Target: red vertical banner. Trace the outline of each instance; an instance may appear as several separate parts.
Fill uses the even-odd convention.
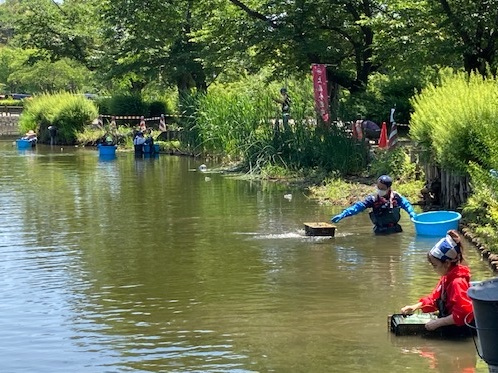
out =
[[[329,100],[327,88],[326,65],[322,64],[312,64],[312,70],[314,93],[316,110],[321,116],[324,121],[328,123],[330,118],[329,109]]]

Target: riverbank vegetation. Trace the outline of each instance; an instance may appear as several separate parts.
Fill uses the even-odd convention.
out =
[[[60,142],[64,144],[74,144],[78,133],[84,130],[85,126],[90,123],[97,116],[98,112],[97,107],[83,96],[66,93],[59,93],[57,94],[43,94],[39,95],[34,99],[26,101],[24,109],[19,121],[20,132],[24,133],[31,129],[37,132],[39,140],[44,142],[48,142],[50,138],[48,127],[54,125],[57,129],[57,135]]]
[[[389,150],[378,149],[373,152],[371,161],[362,174],[346,177],[339,175],[334,175],[324,180],[322,184],[311,186],[310,189],[312,196],[319,199],[321,203],[342,206],[348,206],[362,199],[366,196],[373,193],[377,178],[381,175],[386,174],[390,175],[395,181],[394,189],[405,197],[414,204],[421,203],[422,196],[420,192],[424,185],[424,180],[419,165],[411,160],[414,149],[410,144],[405,145]]]
[[[498,197],[496,193],[498,185],[498,96],[498,85],[495,79],[485,79],[475,74],[468,75],[462,73],[458,74],[442,74],[439,83],[427,86],[422,93],[414,97],[413,102],[414,111],[410,124],[410,135],[418,145],[423,162],[437,164],[440,168],[461,176],[468,181],[468,194],[462,207],[464,220],[481,238],[485,245],[493,251],[498,253]],[[461,193],[461,184],[455,184],[451,192],[454,196]]]

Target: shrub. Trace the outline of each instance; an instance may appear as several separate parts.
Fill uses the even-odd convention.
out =
[[[468,173],[467,167],[471,161],[488,169],[498,166],[498,130],[498,86],[496,81],[492,79],[483,80],[480,75],[468,75],[461,74],[442,75],[440,84],[429,86],[413,99],[414,112],[410,124],[410,135],[419,145],[424,152],[426,157],[432,159],[444,169],[462,174]]]
[[[25,100],[18,100],[10,98],[8,98],[6,99],[0,100],[0,106],[24,106]]]
[[[148,111],[147,104],[143,101],[141,97],[137,95],[118,95],[112,97],[109,102],[109,114],[120,116],[127,115],[147,115]]]
[[[339,117],[346,121],[356,120],[357,114],[361,114],[366,119],[370,119],[379,124],[384,121],[389,122],[391,108],[396,107],[395,118],[397,123],[409,123],[410,117],[413,110],[410,100],[416,93],[420,91],[427,78],[415,75],[410,77],[377,73],[371,76],[366,92],[350,95],[349,92],[344,91],[340,100]],[[429,71],[427,76],[431,77]]]
[[[98,110],[99,114],[108,115],[112,115],[111,110],[111,104],[112,98],[110,97],[100,97],[96,99],[96,103],[98,107]]]
[[[69,93],[61,93],[53,95],[45,94],[35,97],[31,100],[27,101],[25,108],[20,118],[19,125],[21,133],[26,132],[31,129],[37,131],[40,142],[48,142],[50,138],[48,127],[52,125],[58,127],[57,138],[59,143],[68,144],[74,144],[76,139],[77,132],[82,131],[85,125],[90,124],[97,116],[97,108],[94,103],[83,96]]]
[[[394,179],[398,180],[398,182],[404,183],[413,180],[419,179],[421,177],[417,173],[417,164],[411,161],[408,148],[403,147],[399,147],[387,151],[378,149],[375,154],[375,158],[371,163],[369,167],[369,176],[376,177],[383,174],[388,174]]]
[[[149,103],[148,112],[148,117],[157,117],[161,115],[162,114],[169,114],[165,102],[161,101],[154,101]]]
[[[466,222],[472,222],[471,224],[485,245],[494,252],[498,252],[498,178],[495,170],[490,171],[481,167],[474,163],[469,164],[469,171],[472,181],[472,187],[473,193],[467,200],[463,210],[463,217]]]

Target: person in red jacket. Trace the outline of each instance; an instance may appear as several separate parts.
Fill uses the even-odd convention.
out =
[[[463,253],[463,249],[459,233],[455,230],[449,230],[446,236],[440,240],[427,254],[428,261],[436,272],[441,275],[441,277],[436,287],[430,295],[421,298],[418,303],[406,306],[401,309],[401,314],[411,314],[416,310],[420,309],[425,313],[429,313],[438,311],[438,318],[431,320],[425,324],[425,328],[430,331],[435,330],[441,327],[452,325],[467,328],[466,323],[472,323],[474,318],[472,302],[467,294],[467,290],[470,286],[470,271],[464,260]]]

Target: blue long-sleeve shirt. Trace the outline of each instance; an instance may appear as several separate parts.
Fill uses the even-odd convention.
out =
[[[403,209],[412,217],[415,213],[413,207],[407,199],[395,191],[391,191],[390,194],[383,197],[376,195],[370,195],[366,197],[363,201],[359,201],[347,208],[342,212],[343,217],[353,216],[363,211],[368,208],[372,208],[374,215],[381,214],[383,210],[399,207]]]

